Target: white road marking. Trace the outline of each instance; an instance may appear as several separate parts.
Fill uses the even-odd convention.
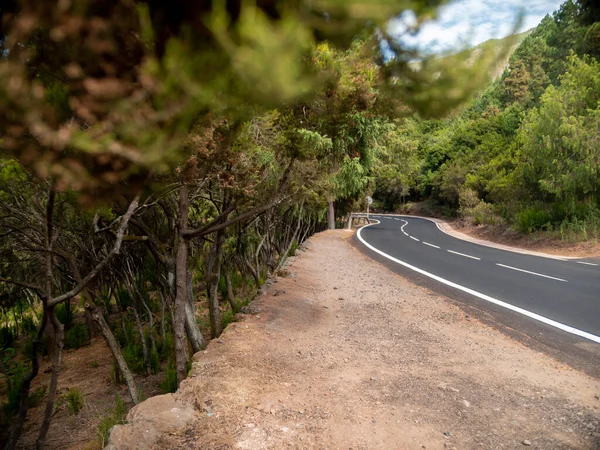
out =
[[[451,287],[467,293],[481,299],[505,308],[564,331],[584,338],[600,344],[600,336],[595,335],[590,333],[553,320],[540,315],[502,301],[482,293],[450,281],[411,265],[405,262],[391,256],[374,247],[368,243],[362,238],[361,233],[363,229],[374,224],[369,224],[358,230],[357,235],[358,239],[368,248],[386,258],[407,268],[437,281]]]
[[[401,219],[395,218],[393,219],[399,221]]]
[[[480,258],[465,254],[450,250],[447,250],[448,252],[465,257],[470,258],[476,260],[480,260]]]
[[[408,233],[403,230],[401,230],[404,235],[409,236]]]
[[[409,236],[410,238],[418,242],[420,242],[419,239],[416,238],[412,236]]]
[[[440,249],[440,247],[436,245],[423,241],[423,244],[427,245],[434,248]]]
[[[555,280],[563,282],[568,282],[567,280],[546,275],[534,272],[505,265],[497,263],[495,264],[498,266],[503,267],[509,269],[526,273],[538,276]]]
[[[580,261],[576,261],[577,263],[587,265],[594,266],[598,266],[598,264],[586,262]]]

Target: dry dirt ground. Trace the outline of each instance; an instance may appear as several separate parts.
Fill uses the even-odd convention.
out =
[[[588,376],[532,350],[475,320],[444,298],[410,282],[367,257],[351,244],[352,232],[334,231],[321,233],[311,238],[300,255],[290,260],[287,276],[277,278],[254,303],[255,313],[228,327],[220,339],[211,342],[207,351],[196,354],[191,374],[176,395],[179,401],[195,406],[198,416],[180,431],[160,437],[155,449],[283,449],[287,448],[358,449],[468,449],[479,448],[600,449],[600,380]]]
[[[57,401],[47,440],[47,448],[52,449],[77,450],[81,449],[92,450],[101,449],[97,435],[97,428],[100,421],[115,404],[117,392],[130,408],[131,401],[125,386],[116,387],[111,378],[112,357],[101,337],[96,337],[91,345],[75,350],[64,350],[63,366],[59,379]],[[35,443],[44,414],[45,398],[40,404],[29,411],[23,435],[19,441],[19,448],[26,449],[35,448]],[[162,394],[159,385],[162,375],[155,375],[147,377],[136,376],[136,381],[146,397]],[[83,394],[85,403],[81,411],[76,416],[70,413],[63,396],[70,388],[77,388]],[[49,386],[51,363],[50,358],[43,358],[40,363],[40,371],[32,385],[32,391],[43,385]]]

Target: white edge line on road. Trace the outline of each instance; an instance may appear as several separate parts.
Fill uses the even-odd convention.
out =
[[[561,323],[513,305],[496,299],[487,295],[450,281],[431,273],[425,271],[393,257],[379,250],[368,243],[361,237],[361,230],[375,224],[369,224],[359,229],[357,233],[358,239],[368,248],[373,251],[390,260],[407,268],[446,285],[474,296],[481,299],[523,315],[571,334],[579,336],[600,344],[600,336],[595,335]]]
[[[465,257],[470,258],[476,260],[482,260],[478,257],[476,257],[465,254],[450,250],[447,250],[448,252]]]
[[[436,245],[423,241],[422,243],[431,247],[435,248],[440,249],[440,247]]]
[[[416,238],[412,236],[409,236],[410,238],[418,242],[420,242],[419,239]]]
[[[555,280],[563,282],[568,282],[567,280],[547,275],[534,272],[514,267],[496,263],[497,266],[509,269],[526,273],[538,276]]]
[[[557,256],[540,252],[536,252],[509,246],[501,244],[497,244],[492,242],[483,242],[479,239],[475,240],[462,238],[454,235],[445,230],[441,227],[439,222],[432,218],[423,216],[411,215],[397,215],[400,217],[405,217],[421,219],[435,223],[438,229],[445,234],[456,239],[482,246],[515,253],[546,258],[568,262],[583,257],[571,256]],[[385,215],[380,217],[386,217]]]
[[[585,262],[581,261],[575,261],[579,264],[581,264],[593,266],[598,266],[598,264],[594,263]]]

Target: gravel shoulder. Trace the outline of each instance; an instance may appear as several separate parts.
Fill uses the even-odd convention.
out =
[[[212,341],[206,351],[195,354],[191,373],[175,396],[178,402],[191,406],[198,412],[184,428],[161,437],[153,448],[184,449],[380,448],[413,449],[515,448],[592,449],[600,448],[600,381],[531,349],[472,318],[448,300],[408,281],[352,247],[352,232],[330,231],[313,236],[298,255],[288,262],[287,276],[275,278],[253,304],[255,312],[230,325],[219,339]]]

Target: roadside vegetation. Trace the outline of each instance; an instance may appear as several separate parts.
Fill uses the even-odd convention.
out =
[[[415,68],[416,54],[388,35],[386,23],[403,12],[404,2],[274,2],[146,2],[104,1],[82,6],[81,2],[12,0],[0,9],[0,386],[0,445],[15,449],[25,428],[37,430],[36,448],[44,448],[58,405],[77,417],[90,401],[85,391],[59,386],[65,349],[73,352],[101,338],[112,358],[111,381],[115,387],[115,407],[98,417],[98,444],[105,444],[110,427],[125,420],[127,407],[144,399],[138,380],[159,375],[162,392],[174,392],[189,373],[192,354],[204,349],[253,299],[257,291],[314,232],[338,226],[346,213],[363,207],[364,197],[372,193],[383,209],[397,209],[408,200],[431,198],[440,206],[481,223],[507,222],[526,233],[540,228],[595,238],[598,231],[599,109],[598,12],[593,2],[568,3],[521,41],[504,74],[490,86],[489,77],[514,47],[517,37],[480,46],[476,55],[463,52],[441,58],[423,57]],[[411,2],[417,16],[429,19],[441,1]],[[49,365],[50,381],[38,387],[40,363]],[[39,423],[28,423],[31,408],[44,408]],[[476,95],[475,99],[449,118],[441,119]],[[97,370],[100,358],[86,361],[85,367]],[[127,403],[118,394],[120,385],[126,386]]]
[[[388,210],[402,210],[406,201],[427,200],[440,213],[452,217],[461,217],[477,224],[512,228],[523,234],[542,231],[561,240],[597,240],[600,232],[600,102],[600,39],[600,17],[597,7],[590,2],[568,0],[557,11],[524,37],[510,58],[506,68],[497,79],[458,112],[443,120],[409,119],[402,128],[392,166],[385,166],[385,177],[378,176],[375,194],[379,207]]]

